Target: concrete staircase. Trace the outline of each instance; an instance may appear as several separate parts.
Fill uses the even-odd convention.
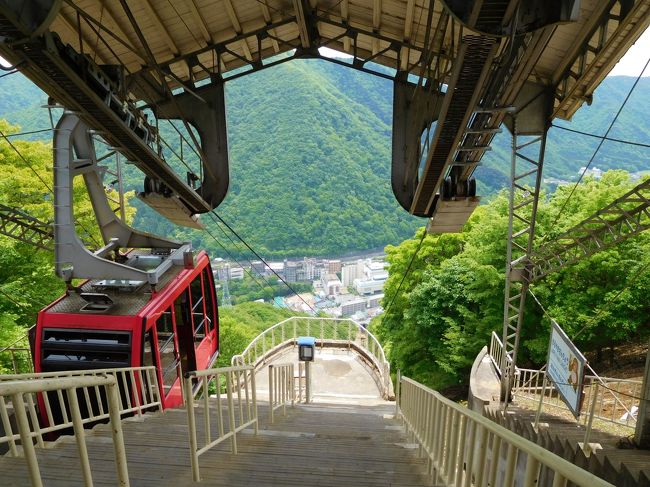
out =
[[[509,404],[505,416],[499,406],[486,406],[484,413],[486,417],[570,461],[580,467],[617,486],[624,487],[650,487],[650,451],[623,448],[627,443],[621,441],[620,437],[592,429],[590,442],[599,443],[603,448],[587,457],[577,443],[584,441],[585,431],[584,426],[547,414],[542,414],[540,422],[548,425],[540,428],[539,432],[535,432],[533,426],[536,412]]]
[[[340,405],[299,405],[287,408],[286,418],[276,412],[275,424],[268,424],[266,408],[260,404],[260,434],[256,437],[251,430],[245,430],[238,438],[239,455],[230,454],[229,441],[224,442],[200,457],[202,484],[213,486],[360,486],[398,486],[405,487],[430,485],[426,473],[426,462],[418,457],[415,445],[409,444],[398,421],[393,419],[394,402],[374,406]],[[169,410],[163,413],[148,414],[142,422],[132,418],[123,422],[131,486],[151,487],[196,485],[191,477],[186,414],[184,410]],[[63,437],[44,449],[37,449],[40,468],[45,487],[62,487],[82,484],[75,441],[70,437]],[[87,431],[87,442],[95,486],[113,486],[117,485],[113,456],[113,449],[108,425],[99,425]],[[0,460],[0,485],[26,486],[30,483],[24,458],[2,456]],[[203,409],[197,407],[197,425],[203,424]]]

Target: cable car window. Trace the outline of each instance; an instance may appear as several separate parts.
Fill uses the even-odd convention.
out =
[[[190,287],[192,303],[192,315],[194,327],[194,341],[198,344],[205,338],[206,332],[205,321],[204,298],[202,283],[202,277],[200,273],[191,283]]]
[[[177,370],[177,366],[179,362],[178,358],[178,354],[175,347],[174,332],[171,309],[169,308],[163,312],[156,322],[156,327],[158,342],[158,346],[163,385],[166,394],[175,381],[178,375]]]
[[[204,295],[205,299],[206,321],[206,333],[210,333],[214,328],[216,319],[214,309],[214,292],[211,291],[215,288],[213,282],[210,278],[209,273],[209,269],[207,268],[203,270]]]
[[[192,339],[193,332],[192,327],[189,290],[185,289],[174,301],[174,319],[178,336],[179,352],[182,369],[185,372],[192,370],[196,370],[193,343]]]
[[[145,334],[143,342],[142,366],[146,367],[155,365],[153,354],[154,347],[153,342],[152,330],[148,330]]]

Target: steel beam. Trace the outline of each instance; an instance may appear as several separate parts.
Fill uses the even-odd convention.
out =
[[[52,224],[44,222],[27,214],[19,209],[0,204],[0,234],[4,235],[22,242],[30,244],[42,249],[49,251],[53,251],[53,231]]]
[[[530,264],[528,280],[532,282],[539,280],[549,274],[603,250],[610,248],[650,228],[650,180],[646,180],[628,192],[575,226],[558,236],[552,241],[537,249],[529,256]]]
[[[517,126],[517,114],[513,114],[510,126],[512,130],[511,172],[511,183],[509,197],[509,210],[505,281],[503,335],[502,339],[504,351],[501,367],[501,395],[505,405],[509,402],[513,382],[525,306],[529,283],[526,277],[529,272],[529,256],[532,250],[535,233],[536,218],[542,178],[542,173],[548,128],[548,114],[550,102],[545,110],[537,111],[538,121],[544,122],[541,134],[523,136],[519,134]],[[533,186],[526,184],[533,178]]]

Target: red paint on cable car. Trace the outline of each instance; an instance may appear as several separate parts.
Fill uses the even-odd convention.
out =
[[[133,367],[154,365],[157,371],[161,397],[164,409],[182,405],[181,374],[211,367],[216,359],[219,351],[218,311],[214,279],[207,254],[201,250],[196,256],[193,268],[174,265],[163,275],[157,290],[153,293],[144,283],[135,289],[104,291],[114,304],[103,312],[82,310],[87,303],[76,292],[70,292],[39,312],[35,336],[34,364],[36,372]],[[106,281],[87,281],[80,286],[85,291],[93,291]]]

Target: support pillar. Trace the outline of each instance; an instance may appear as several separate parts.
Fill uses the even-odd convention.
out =
[[[552,100],[552,96],[544,87],[528,84],[522,91],[515,104],[518,107],[515,112],[507,117],[505,123],[512,135],[511,176],[505,282],[503,337],[502,336],[504,351],[501,365],[501,397],[505,404],[510,400],[510,392],[512,388],[525,306],[529,285],[530,255],[533,249],[537,211],[542,179],[542,173]]]

